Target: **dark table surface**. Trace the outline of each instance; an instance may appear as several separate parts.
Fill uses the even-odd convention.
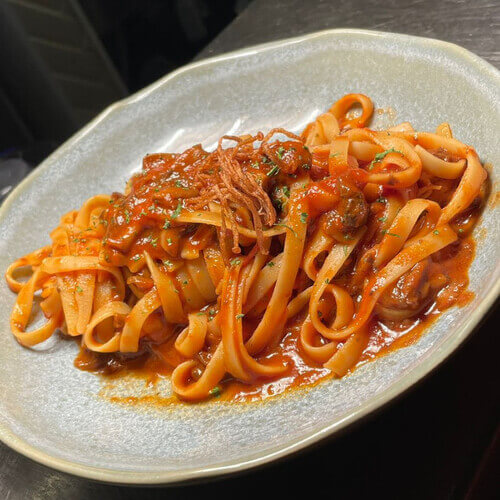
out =
[[[216,482],[182,487],[147,489],[103,485],[48,469],[0,445],[0,499],[64,499],[193,498],[212,494],[261,495],[266,487],[275,486],[281,498],[294,497],[300,490],[316,496],[336,498],[469,499],[492,498],[500,492],[496,475],[499,463],[498,426],[500,405],[498,387],[498,314],[492,314],[471,338],[447,361],[417,387],[394,403],[338,438],[290,459],[266,468]],[[494,65],[500,68],[500,2],[495,0],[393,0],[384,2],[375,0],[255,0],[199,55],[198,59],[255,44],[329,28],[353,27],[412,34],[436,38],[459,44],[481,56]]]

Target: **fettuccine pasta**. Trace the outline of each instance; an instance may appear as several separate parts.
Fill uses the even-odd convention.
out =
[[[199,144],[179,154],[154,153],[145,157],[142,171],[131,178],[123,194],[97,195],[86,201],[80,209],[65,214],[51,234],[52,243],[13,262],[6,272],[7,284],[18,295],[11,316],[11,329],[18,342],[27,348],[45,341],[57,332],[77,338],[82,347],[76,365],[96,371],[114,371],[152,359],[170,369],[173,392],[183,400],[196,401],[221,395],[234,400],[243,392],[260,398],[280,392],[291,385],[311,384],[326,376],[342,377],[359,364],[409,339],[430,316],[469,299],[467,271],[475,250],[470,234],[486,197],[487,175],[473,147],[454,139],[449,124],[439,124],[435,133],[415,131],[408,122],[382,131],[366,127],[373,113],[373,101],[361,94],[346,95],[297,135],[278,127],[265,135],[222,136],[215,151],[207,152]],[[28,328],[38,304],[46,320],[39,326]],[[21,268],[31,270],[27,280],[20,280]]]

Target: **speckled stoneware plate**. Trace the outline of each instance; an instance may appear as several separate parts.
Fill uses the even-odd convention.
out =
[[[159,151],[178,151],[201,140],[208,148],[221,134],[263,131],[279,125],[296,131],[345,93],[362,92],[372,97],[378,108],[392,108],[392,113],[377,115],[377,121],[410,121],[419,130],[432,130],[443,120],[449,121],[457,138],[476,147],[483,161],[500,166],[500,78],[498,70],[460,47],[433,40],[392,34],[353,30],[333,30],[250,48],[187,66],[171,74],[137,94],[109,108],[55,152],[11,194],[0,211],[0,250],[2,274],[11,260],[48,242],[48,232],[56,225],[61,214],[78,206],[92,194],[121,190],[131,173],[139,169],[144,154]],[[110,402],[110,395],[141,395],[150,390],[168,392],[168,384],[146,389],[144,382],[131,380],[103,388],[100,378],[72,367],[77,345],[58,339],[32,351],[21,347],[11,336],[8,317],[15,297],[4,284],[0,284],[0,437],[8,446],[48,466],[88,478],[121,483],[172,483],[239,471],[283,457],[335,433],[383,405],[414,384],[448,356],[469,335],[499,294],[500,218],[490,203],[478,228],[478,252],[470,273],[475,299],[465,308],[449,310],[417,343],[360,368],[353,375],[257,404],[226,404],[219,402],[197,405],[156,408],[145,405],[128,406]]]

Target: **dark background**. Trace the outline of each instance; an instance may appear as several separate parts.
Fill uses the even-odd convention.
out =
[[[57,146],[110,103],[137,90],[186,62],[250,45],[327,28],[354,27],[393,31],[437,38],[458,43],[500,67],[500,2],[457,0],[391,0],[384,2],[373,0],[143,0],[0,0],[0,197]],[[454,355],[409,393],[341,436],[318,447],[267,468],[215,482],[184,487],[150,489],[107,486],[52,471],[0,445],[0,498],[74,499],[193,498],[209,495],[257,496],[272,492],[281,499],[300,496],[345,498],[446,499],[476,499],[499,498],[499,457],[498,324],[499,313],[491,316]]]
[[[35,166],[69,137],[110,104],[140,89],[194,58],[201,50],[249,4],[249,0],[0,0],[0,60],[2,67],[0,74],[0,200]]]

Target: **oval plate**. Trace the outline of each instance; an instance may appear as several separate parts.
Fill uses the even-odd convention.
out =
[[[139,169],[144,154],[159,151],[178,151],[200,141],[208,148],[222,135],[265,130],[278,126],[297,131],[346,92],[361,92],[373,97],[377,108],[391,108],[389,113],[377,115],[377,123],[411,121],[417,130],[433,130],[438,123],[447,120],[458,139],[475,146],[484,162],[500,165],[498,134],[500,127],[500,72],[481,59],[459,47],[444,42],[401,35],[355,30],[332,30],[242,50],[184,67],[131,97],[110,107],[49,157],[10,196],[0,211],[0,249],[2,274],[10,261],[49,242],[48,232],[57,225],[59,217],[94,194],[122,190],[131,173]],[[490,203],[477,229],[478,249],[470,273],[475,298],[467,307],[447,311],[417,343],[366,365],[344,379],[323,383],[311,390],[297,391],[257,404],[231,404],[216,402],[199,405],[177,405],[162,408],[113,404],[99,395],[101,379],[72,367],[77,345],[60,339],[34,350],[22,349],[10,334],[9,317],[14,297],[5,284],[0,286],[0,438],[10,447],[43,464],[70,473],[107,482],[153,484],[177,482],[240,471],[290,454],[341,430],[396,397],[441,363],[472,331],[499,294],[500,219]],[[136,388],[132,382],[109,389],[129,396],[146,390],[142,380]]]

